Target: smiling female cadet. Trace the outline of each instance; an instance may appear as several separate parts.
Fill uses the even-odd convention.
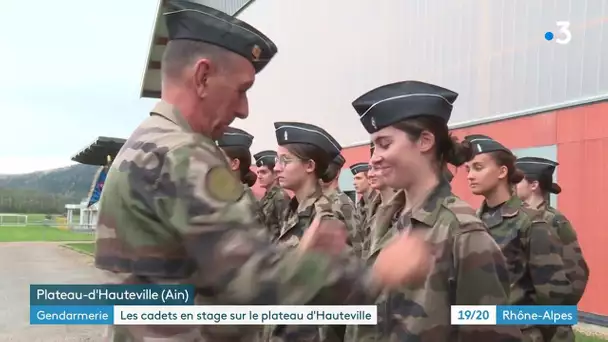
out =
[[[370,162],[385,178],[387,185],[396,189],[403,189],[406,199],[399,219],[371,250],[370,259],[374,259],[379,251],[400,232],[420,233],[433,248],[435,258],[432,270],[421,284],[405,286],[397,291],[386,293],[377,300],[379,318],[377,327],[358,326],[356,332],[348,334],[352,341],[465,341],[469,342],[508,341],[521,341],[521,332],[516,328],[505,326],[451,326],[450,305],[496,305],[508,303],[509,281],[505,261],[499,248],[471,207],[452,193],[450,185],[443,173],[445,162],[458,166],[469,160],[472,153],[467,145],[459,144],[449,136],[447,124],[458,94],[438,86],[416,81],[404,81],[379,87],[359,97],[352,103],[365,129],[370,133],[376,148]]]
[[[576,232],[567,218],[560,212],[551,206],[549,200],[549,194],[561,194],[561,188],[557,183],[553,183],[553,175],[558,163],[548,159],[535,157],[523,157],[517,159],[515,164],[517,168],[523,172],[525,176],[523,180],[517,184],[517,195],[528,206],[542,212],[545,220],[550,223],[556,234],[560,239],[563,245],[563,260],[566,267],[566,274],[572,283],[573,289],[573,296],[565,304],[570,305],[577,305],[585,291],[589,275],[589,269],[578,241]],[[555,342],[575,341],[574,333],[571,326],[552,326],[542,329],[546,339]]]
[[[474,194],[484,196],[484,201],[477,214],[488,227],[496,242],[500,245],[509,267],[511,285],[510,304],[515,305],[564,305],[572,294],[572,285],[566,274],[561,254],[562,244],[544,219],[541,212],[524,207],[522,202],[511,190],[525,177],[515,166],[516,158],[510,150],[488,136],[482,135],[471,135],[464,138],[473,146],[475,156],[467,165],[469,187]],[[523,326],[522,330],[527,340],[534,341],[545,341],[538,326]]]

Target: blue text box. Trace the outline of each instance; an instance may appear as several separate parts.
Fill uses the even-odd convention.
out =
[[[573,325],[578,323],[578,311],[576,306],[497,306],[496,315],[496,325]]]
[[[194,305],[195,290],[193,285],[93,285],[48,285],[32,284],[30,287],[30,305],[91,305],[95,306],[114,305]]]
[[[30,325],[110,325],[114,323],[113,306],[65,306],[44,305],[40,306],[30,306]]]

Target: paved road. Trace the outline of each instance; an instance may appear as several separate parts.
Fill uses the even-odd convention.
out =
[[[30,342],[91,341],[100,341],[104,330],[104,326],[29,326],[29,285],[35,283],[71,283],[78,284],[107,282],[112,280],[107,274],[94,268],[90,257],[64,248],[56,243],[0,243],[0,341]]]

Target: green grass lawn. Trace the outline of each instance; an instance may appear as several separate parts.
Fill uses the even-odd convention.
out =
[[[84,243],[67,243],[63,246],[65,246],[71,249],[82,252],[86,254],[93,255],[95,251],[95,244],[94,242],[90,242],[86,243],[82,242]]]
[[[603,338],[598,336],[590,336],[581,334],[577,332],[576,335],[576,342],[607,342],[608,340],[608,339]]]
[[[95,237],[94,234],[88,233],[84,233],[62,230],[56,228],[40,226],[24,226],[18,227],[4,226],[0,226],[0,242],[25,242],[32,241],[30,242],[49,241],[93,241]]]

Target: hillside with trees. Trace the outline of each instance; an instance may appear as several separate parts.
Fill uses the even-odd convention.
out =
[[[0,213],[40,213],[59,214],[63,213],[65,204],[74,204],[78,203],[87,196],[92,182],[98,167],[78,164],[69,167],[20,175],[0,175]]]

